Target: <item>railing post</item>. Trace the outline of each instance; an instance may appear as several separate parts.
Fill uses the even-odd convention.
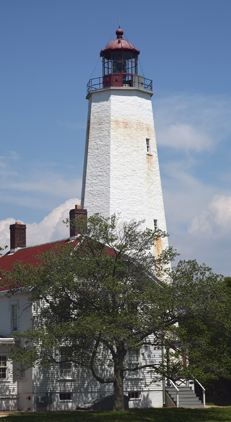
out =
[[[177,395],[176,400],[177,408],[179,408],[179,391],[177,388]]]
[[[205,389],[203,389],[203,404],[204,408],[206,404],[205,393]]]
[[[170,383],[172,384],[176,391],[176,407],[178,408],[180,404],[179,401],[179,390],[178,388],[172,380],[170,378]]]
[[[194,380],[200,387],[202,391],[203,399],[203,405],[205,408],[206,403],[205,390],[205,389],[201,383],[195,378],[194,379]]]

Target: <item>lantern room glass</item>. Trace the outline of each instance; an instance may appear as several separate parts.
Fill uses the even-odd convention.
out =
[[[138,62],[137,57],[133,57],[129,54],[118,52],[117,54],[116,52],[109,58],[107,58],[103,57],[102,64],[103,69],[102,70],[103,76],[113,74],[129,74],[131,75],[138,74]]]

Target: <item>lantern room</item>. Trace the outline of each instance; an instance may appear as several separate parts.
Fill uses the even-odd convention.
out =
[[[100,55],[102,58],[104,85],[108,86],[121,86],[122,82],[124,83],[132,78],[133,75],[138,74],[138,59],[139,51],[129,42],[123,38],[123,29],[119,27],[116,31],[117,38],[113,40],[106,45],[105,49],[101,50]]]
[[[109,42],[107,44],[104,49],[101,50],[100,55],[102,59],[102,76],[99,78],[93,78],[88,83],[88,94],[95,90],[113,87],[132,87],[144,89],[152,92],[152,81],[138,74],[138,56],[140,52],[133,44],[125,39],[123,29],[119,27],[116,31],[116,38]]]

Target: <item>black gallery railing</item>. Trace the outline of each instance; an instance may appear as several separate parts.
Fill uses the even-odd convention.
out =
[[[97,90],[105,88],[114,87],[132,87],[141,89],[146,90],[152,92],[152,80],[145,78],[142,75],[123,73],[112,73],[102,77],[94,78],[90,79],[87,85],[87,94]]]

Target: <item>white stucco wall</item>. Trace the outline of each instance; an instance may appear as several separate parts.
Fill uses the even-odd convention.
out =
[[[151,98],[151,94],[141,90],[130,88],[110,88],[92,93],[89,100],[89,117],[87,135],[87,143],[84,173],[82,199],[82,205],[88,209],[89,216],[97,212],[107,217],[114,213],[120,214],[123,220],[141,220],[145,219],[147,227],[154,228],[153,220],[157,219],[159,228],[166,231],[166,224],[160,176]],[[146,143],[146,138],[150,139],[150,146],[151,154],[147,154]],[[167,246],[167,239],[164,245]]]

